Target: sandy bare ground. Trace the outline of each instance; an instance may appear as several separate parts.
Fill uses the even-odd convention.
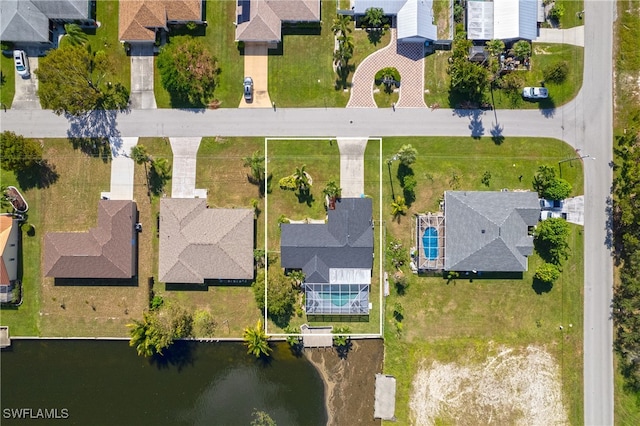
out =
[[[325,396],[328,414],[327,426],[358,425],[362,426],[369,425],[380,425],[382,421],[373,419],[374,409],[375,373],[382,373],[382,368],[384,353],[384,347],[381,339],[368,339],[364,340],[351,340],[352,346],[345,358],[340,358],[334,348],[320,349],[305,349],[304,354],[318,370],[323,379],[325,386]]]
[[[498,348],[496,355],[488,358],[480,365],[443,364],[435,361],[429,366],[425,364],[419,369],[414,378],[410,404],[412,423],[420,425],[434,425],[438,419],[449,423],[471,425],[513,425],[544,426],[568,424],[568,419],[563,404],[559,368],[552,356],[541,347],[530,346],[525,349],[518,350],[504,347]]]

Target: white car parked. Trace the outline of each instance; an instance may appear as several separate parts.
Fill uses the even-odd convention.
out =
[[[25,79],[30,77],[30,72],[28,58],[25,52],[21,50],[14,50],[13,55],[16,71],[18,75]]]
[[[543,87],[525,87],[522,92],[522,96],[527,99],[544,99],[548,98],[548,89]]]

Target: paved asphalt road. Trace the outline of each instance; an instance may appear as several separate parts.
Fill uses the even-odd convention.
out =
[[[552,137],[564,140],[579,150],[580,155],[595,157],[595,161],[585,160],[585,296],[584,319],[584,391],[585,425],[613,425],[613,374],[612,329],[610,305],[612,297],[612,261],[608,243],[610,224],[607,211],[612,175],[610,164],[612,157],[612,28],[615,4],[610,0],[586,0],[585,5],[585,58],[584,85],[578,97],[567,105],[553,110],[465,111],[414,109],[356,109],[227,109],[200,111],[152,110],[136,110],[125,114],[97,113],[84,120],[69,120],[46,111],[9,111],[0,113],[2,130],[12,130],[28,137],[109,136],[162,136],[175,137],[198,136],[323,136],[327,137],[396,136],[517,136]]]
[[[584,82],[581,97],[576,104],[582,106],[582,111],[577,111],[585,130],[576,129],[578,145],[583,147],[581,153],[596,157],[595,161],[585,160],[585,250],[584,335],[584,416],[586,425],[612,425],[614,420],[613,363],[613,326],[611,318],[611,307],[613,279],[613,263],[609,247],[610,227],[608,204],[611,189],[612,173],[610,166],[612,160],[613,118],[612,48],[614,11],[615,5],[613,1],[592,0],[585,2],[585,31]]]

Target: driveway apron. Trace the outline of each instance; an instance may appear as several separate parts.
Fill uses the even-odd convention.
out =
[[[130,157],[131,148],[137,145],[138,137],[110,137],[109,140],[112,154],[111,169],[111,176],[110,193],[104,195],[110,199],[115,200],[133,200],[134,170],[134,162]]]
[[[341,195],[346,198],[361,197],[364,193],[364,155],[368,137],[356,138],[346,138],[338,137],[337,141],[340,153],[340,186],[342,189]]]
[[[157,108],[154,92],[154,47],[151,43],[143,45],[132,45],[130,58],[131,68],[131,89],[130,100],[132,109],[153,109]]]
[[[200,137],[185,137],[183,138],[170,138],[170,142],[173,153],[172,182],[172,189],[171,198],[195,198],[200,192],[195,189],[196,169],[196,159],[201,139]]]
[[[34,71],[38,66],[38,57],[29,57],[28,59],[31,72],[30,78],[24,79],[16,73],[15,78],[15,94],[11,109],[23,110],[42,109],[37,95],[38,85],[38,80]]]

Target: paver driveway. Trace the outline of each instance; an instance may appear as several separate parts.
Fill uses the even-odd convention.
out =
[[[400,93],[397,107],[414,108],[427,108],[424,99],[424,49],[422,43],[398,43],[396,29],[391,28],[391,40],[388,46],[373,53],[363,60],[354,73],[352,81],[351,96],[347,107],[376,108],[376,104],[373,95],[373,85],[376,72],[385,67],[395,67],[401,75]]]

